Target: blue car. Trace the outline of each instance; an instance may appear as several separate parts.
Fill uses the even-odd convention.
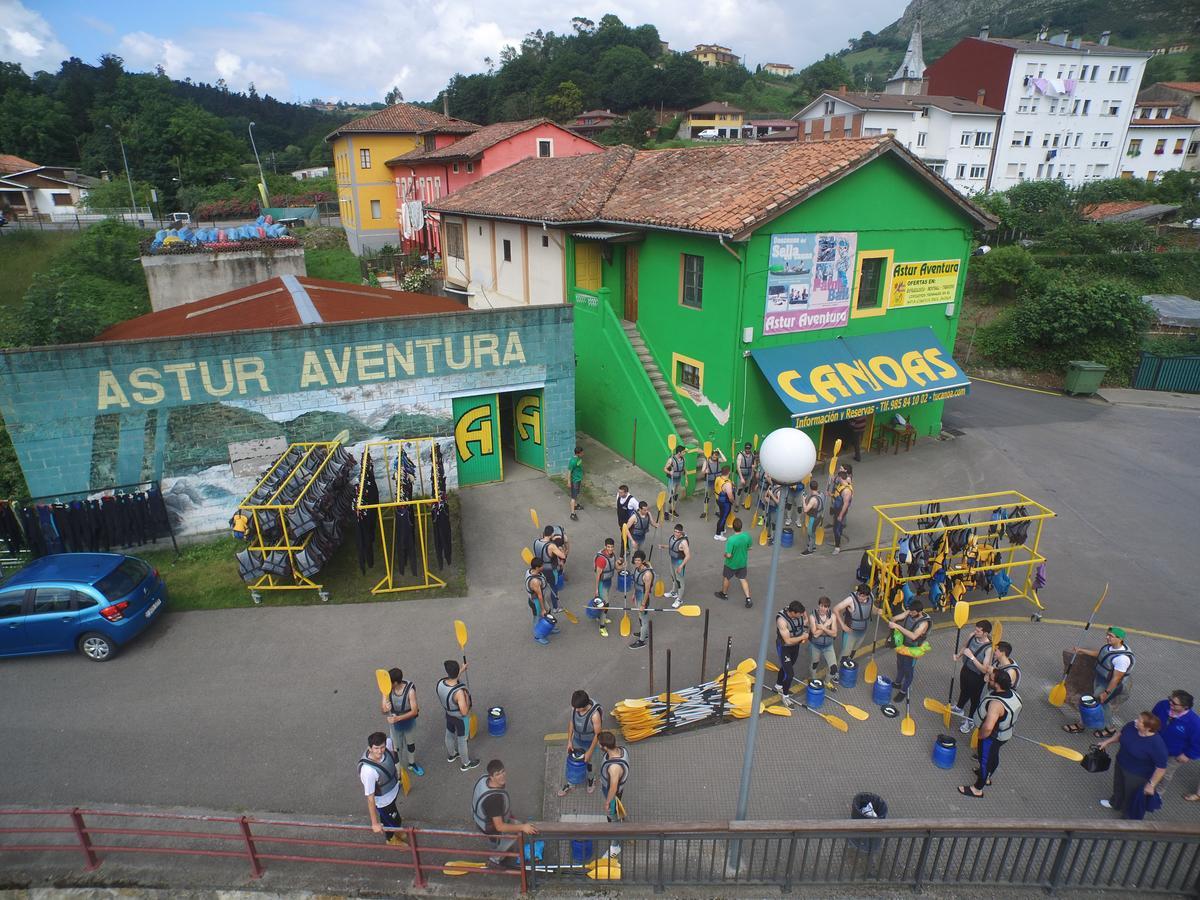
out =
[[[29,655],[77,650],[89,659],[99,662],[110,660],[120,647],[141,633],[160,614],[167,599],[166,587],[158,572],[140,559],[120,554],[104,553],[69,553],[46,556],[36,560],[0,584],[0,657]]]

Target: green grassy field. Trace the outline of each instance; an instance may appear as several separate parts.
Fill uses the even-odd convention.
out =
[[[358,284],[363,283],[359,259],[347,248],[333,248],[329,249],[305,249],[306,270],[309,277]]]
[[[79,231],[20,230],[5,228],[0,239],[0,308],[15,305],[24,295],[37,272],[46,270],[55,254],[67,248],[78,239]]]

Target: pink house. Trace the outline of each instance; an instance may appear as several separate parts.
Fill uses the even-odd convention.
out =
[[[436,224],[436,214],[429,214],[428,228],[423,210],[426,204],[452,193],[484,177],[529,157],[566,157],[600,152],[603,148],[591,140],[574,133],[545,118],[485,125],[469,135],[436,134],[428,136],[425,146],[386,161],[396,185],[397,208],[401,210],[401,245],[407,249],[417,248],[438,251],[439,230]]]

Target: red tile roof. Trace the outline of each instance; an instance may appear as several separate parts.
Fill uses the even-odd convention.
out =
[[[9,174],[35,168],[38,168],[38,164],[10,154],[0,154],[0,174]]]
[[[577,121],[589,118],[598,118],[619,119],[623,117],[619,114],[612,113],[611,110],[604,109],[604,110],[597,109],[588,111],[582,112],[576,117]]]
[[[1200,82],[1161,82],[1161,84],[1167,87],[1182,91],[1196,94],[1200,94]]]
[[[330,141],[341,135],[349,133],[394,133],[405,134],[433,132],[470,134],[481,126],[463,120],[450,118],[434,111],[404,103],[398,103],[347,123],[328,134],[325,141]]]
[[[540,222],[624,224],[730,235],[744,234],[793,207],[818,190],[885,153],[894,154],[979,224],[992,228],[995,219],[948,186],[887,135],[816,142],[734,144],[639,152],[623,146],[600,153],[568,158],[525,160],[429,205],[435,211]]]
[[[416,149],[387,161],[387,165],[461,159],[474,159],[480,157],[488,149],[502,142],[541,125],[548,125],[562,129],[548,118],[538,118],[520,121],[498,123],[483,127],[464,138],[444,147],[432,150]]]
[[[1181,116],[1172,116],[1165,118],[1135,118],[1130,121],[1130,127],[1150,127],[1173,126],[1177,127],[1200,126],[1200,121]]]
[[[305,277],[286,276],[273,278],[250,286],[142,316],[111,326],[97,337],[96,341],[120,341],[265,329],[305,324],[328,323],[465,311],[461,303],[445,298]]]
[[[1093,221],[1100,221],[1111,216],[1126,212],[1146,206],[1152,205],[1152,201],[1142,200],[1120,200],[1086,205],[1081,209],[1081,213],[1084,217]]]

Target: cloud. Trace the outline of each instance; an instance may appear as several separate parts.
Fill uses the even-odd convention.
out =
[[[0,60],[20,63],[28,74],[40,70],[57,71],[62,61],[69,55],[67,49],[57,38],[52,28],[41,14],[27,8],[18,0],[0,0]]]
[[[173,40],[157,37],[141,30],[124,35],[119,43],[119,52],[130,69],[153,69],[160,64],[171,77],[181,78],[186,74],[192,59],[192,54]]]

